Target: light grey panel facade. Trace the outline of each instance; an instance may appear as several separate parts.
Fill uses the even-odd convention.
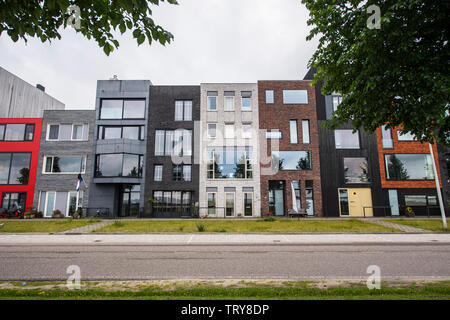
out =
[[[42,118],[44,110],[65,110],[65,104],[47,94],[43,91],[35,87],[4,69],[0,66],[0,118]]]
[[[46,192],[51,191],[56,192],[55,210],[57,209],[66,215],[68,198],[68,192],[76,192],[77,179],[79,172],[65,173],[57,173],[52,166],[51,172],[46,172],[46,159],[50,157],[79,156],[85,158],[84,170],[81,173],[84,181],[81,185],[78,195],[79,200],[78,205],[84,208],[88,207],[89,185],[91,178],[92,152],[93,140],[94,122],[95,110],[52,110],[50,111],[44,111],[40,147],[37,170],[34,200],[33,206],[37,207],[41,211],[45,209]],[[60,140],[61,135],[55,140],[48,140],[48,132],[50,125],[57,125],[60,124],[83,124],[83,129],[82,140]]]
[[[219,84],[210,83],[201,85],[201,127],[200,150],[200,177],[199,198],[201,215],[210,215],[215,211],[208,208],[208,192],[215,198],[216,213],[211,216],[222,217],[226,216],[227,198],[234,204],[229,217],[245,216],[245,201],[251,198],[252,204],[251,215],[246,215],[253,217],[261,216],[260,201],[260,176],[259,151],[259,129],[258,92],[256,83],[235,83]],[[230,151],[243,152],[244,150],[250,151],[251,157],[245,165],[245,178],[240,178],[236,176],[228,177],[229,173],[232,175],[240,170],[238,165],[235,172],[230,172],[222,169],[232,162],[240,159],[229,159]],[[209,158],[212,150],[228,153],[222,163],[216,163],[213,171],[209,169],[212,163]],[[215,126],[215,137],[211,137],[208,129],[209,125]],[[215,106],[210,104],[209,97],[216,97]],[[221,176],[227,176],[218,179],[216,175],[221,171]],[[247,177],[249,167],[252,172],[251,177]],[[213,178],[207,175],[214,173]],[[247,103],[250,98],[250,107]],[[226,195],[230,193],[234,196]]]

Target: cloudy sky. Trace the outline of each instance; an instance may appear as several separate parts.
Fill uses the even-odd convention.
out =
[[[211,82],[255,82],[259,80],[281,80],[302,79],[307,70],[307,63],[317,46],[318,40],[305,41],[310,29],[307,25],[308,11],[298,0],[179,0],[180,6],[175,6],[164,3],[152,11],[156,23],[161,25],[175,35],[175,40],[164,47],[158,44],[138,46],[129,33],[119,37],[120,47],[107,57],[94,41],[90,41],[70,29],[62,31],[62,39],[43,44],[38,39],[30,39],[26,45],[22,40],[14,44],[5,34],[0,37],[0,66],[13,73],[32,84],[40,83],[46,87],[46,92],[65,103],[68,109],[93,109],[95,101],[96,79],[108,79],[115,75],[120,79],[150,79],[154,85],[179,84],[197,84]]]

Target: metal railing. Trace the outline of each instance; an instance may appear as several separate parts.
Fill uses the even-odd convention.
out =
[[[86,215],[87,217],[106,218],[112,218],[109,208],[88,208],[90,207],[86,208]]]
[[[363,217],[366,218],[366,209],[369,208],[373,210],[374,209],[383,209],[384,215],[384,217],[387,217],[386,210],[386,209],[390,209],[391,211],[392,206],[364,206],[363,209]],[[375,215],[376,214],[372,214],[372,216],[374,217]],[[391,217],[391,213],[390,211],[390,215]]]

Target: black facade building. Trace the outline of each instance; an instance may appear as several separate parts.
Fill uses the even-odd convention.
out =
[[[145,216],[166,218],[189,217],[194,216],[194,204],[199,200],[199,165],[194,160],[198,155],[199,146],[195,146],[194,141],[200,141],[194,137],[201,131],[195,129],[200,119],[200,86],[150,86],[149,121],[148,125],[147,148],[148,155],[146,163]]]
[[[352,131],[354,127],[350,124],[341,126],[339,129],[333,130],[323,127],[323,123],[331,118],[333,112],[341,100],[341,96],[336,94],[328,95],[322,95],[322,83],[317,83],[316,88],[316,101],[319,132],[319,141],[323,213],[324,217],[368,216],[379,216],[390,215],[390,208],[384,205],[389,202],[381,188],[381,183],[376,134],[368,134],[359,129],[354,135]],[[311,68],[305,76],[305,81],[314,79],[315,68]]]

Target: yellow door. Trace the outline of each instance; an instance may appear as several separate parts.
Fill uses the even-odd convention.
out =
[[[364,217],[364,207],[366,207],[365,212],[365,216],[368,217],[373,216],[372,202],[371,195],[371,188],[351,188],[347,189],[339,189],[340,203],[340,208],[341,216]],[[348,209],[344,207],[348,205]],[[345,197],[349,197],[346,200]]]

